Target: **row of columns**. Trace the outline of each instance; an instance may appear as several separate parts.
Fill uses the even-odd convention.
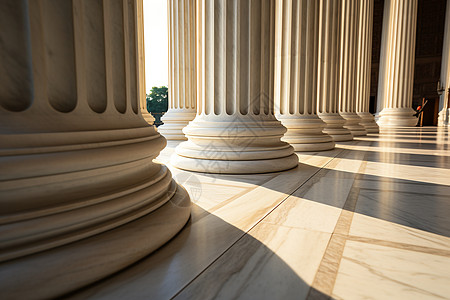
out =
[[[45,1],[5,0],[0,2],[0,139],[0,287],[5,298],[54,298],[95,282],[134,263],[164,244],[184,226],[190,215],[189,198],[185,190],[176,184],[167,168],[152,161],[166,145],[165,139],[150,125],[151,116],[144,113],[142,13],[142,0],[75,0]],[[213,173],[255,173],[281,171],[297,166],[298,160],[294,150],[324,150],[332,148],[335,141],[351,140],[352,136],[378,130],[367,110],[370,61],[371,21],[374,1],[340,0],[275,0],[246,1],[170,0],[169,4],[171,109],[165,117],[166,125],[160,129],[169,138],[188,138],[176,150],[172,163],[179,168]],[[417,0],[386,0],[383,48],[380,123],[388,125],[413,125],[410,113]],[[179,130],[193,118],[182,135]],[[449,86],[449,76],[445,75],[445,87]],[[447,14],[446,40],[449,34]]]
[[[333,149],[336,141],[347,141],[356,136],[379,131],[368,110],[370,77],[373,0],[362,3],[356,0],[331,0],[301,1],[279,0],[243,1],[230,0],[218,2],[199,0],[195,1],[172,0],[168,6],[170,44],[170,106],[160,130],[169,139],[188,139],[176,148],[176,154],[172,159],[172,165],[187,170],[218,173],[253,173],[285,170],[297,166],[297,160],[292,151],[316,151]],[[184,124],[192,119],[195,97],[197,101],[197,116],[183,129],[179,116],[185,115]],[[191,14],[195,7],[196,15]],[[191,55],[194,48],[196,56]],[[191,46],[197,40],[196,47]]]
[[[238,75],[242,67],[246,75],[257,74],[260,79],[268,80],[268,90],[259,90],[274,103],[273,111],[276,117],[288,129],[281,139],[291,144],[296,151],[314,151],[332,149],[335,141],[349,141],[355,136],[378,132],[378,125],[385,127],[415,126],[417,122],[412,105],[417,14],[417,1],[385,0],[384,10],[376,120],[369,112],[373,9],[373,1],[340,0],[292,1],[274,0],[260,4],[275,9],[274,21],[269,26],[271,45],[265,44],[264,49],[248,48],[251,54],[238,51],[239,59],[229,60],[238,54],[232,52],[241,46],[242,36],[249,36],[241,19],[235,17],[246,5],[253,10],[250,3],[238,4],[231,1],[215,7],[198,4],[193,0],[169,0],[170,53],[171,71],[169,82],[171,93],[170,109],[164,118],[165,123],[160,130],[168,139],[187,139],[181,130],[194,116],[196,102],[200,104],[204,96],[210,101],[225,101],[224,108],[215,109],[217,121],[223,113],[233,115],[240,112],[228,108],[237,105],[246,112],[252,108],[255,92],[248,92],[244,102],[239,89],[250,80],[240,82],[240,77],[228,76],[231,69]],[[450,4],[447,4],[441,80],[444,89],[440,101],[439,125],[449,125],[450,68],[449,63],[450,41]],[[245,63],[249,62],[253,67],[253,57],[260,57],[262,52],[273,63],[273,67],[266,69],[259,67],[253,72],[246,72]],[[204,40],[197,36],[201,30],[219,41],[207,45]],[[234,99],[235,104],[223,99],[233,93],[239,90]],[[271,71],[274,78],[259,73]],[[214,55],[214,62],[208,59],[208,53]],[[199,120],[203,114],[200,107],[198,114]],[[221,14],[208,16],[222,9]],[[197,50],[190,45],[196,41]],[[194,33],[195,23],[199,27]],[[206,54],[199,47],[205,47]],[[200,68],[210,68],[209,72]],[[191,13],[196,8],[196,14]],[[202,89],[208,92],[202,94]]]

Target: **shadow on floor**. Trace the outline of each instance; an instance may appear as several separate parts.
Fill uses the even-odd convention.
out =
[[[165,245],[147,257],[128,267],[120,272],[90,286],[66,296],[65,299],[169,299],[173,298],[180,299],[303,299],[333,299],[311,287],[301,278],[276,254],[256,238],[249,235],[212,214],[208,214],[208,227],[197,226],[193,227],[191,219],[182,231]],[[208,251],[205,251],[204,243],[209,243]],[[304,261],[305,268],[311,262]]]

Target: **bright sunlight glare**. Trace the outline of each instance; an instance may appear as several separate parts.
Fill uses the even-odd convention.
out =
[[[143,0],[144,16],[144,34],[145,56],[145,67],[146,91],[148,94],[153,86],[168,86],[168,38],[167,15],[167,0]]]

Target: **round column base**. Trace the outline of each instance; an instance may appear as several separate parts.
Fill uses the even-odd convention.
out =
[[[322,132],[326,124],[316,115],[277,115],[277,119],[281,121],[283,125],[287,128],[287,133],[283,136],[282,141],[289,143],[293,147],[295,151],[322,151],[334,149],[335,144],[331,136]]]
[[[298,157],[294,154],[281,158],[253,160],[230,160],[208,159],[202,159],[186,157],[176,154],[171,157],[171,164],[180,169],[198,172],[222,174],[249,174],[266,173],[283,171],[294,168],[298,165]]]
[[[360,123],[362,120],[356,113],[352,112],[340,112],[340,114],[345,120],[344,128],[346,128],[351,131],[352,135],[355,136],[363,136],[367,135],[367,132],[364,127]]]
[[[331,150],[335,148],[335,142],[334,142],[332,137],[328,135],[327,136],[332,140],[328,142],[312,142],[312,138],[307,138],[306,140],[296,139],[283,138],[282,140],[290,143],[296,152],[305,152],[320,151],[324,151]]]
[[[188,125],[188,123],[194,119],[196,115],[196,110],[180,109],[169,109],[168,112],[160,119],[165,123],[158,128],[158,132],[162,135],[168,140],[188,140],[182,130]]]
[[[347,129],[343,127],[345,120],[337,113],[319,113],[318,116],[325,122],[326,126],[323,130],[323,132],[331,136],[335,142],[349,141],[353,140],[353,136],[351,132]]]
[[[26,256],[0,264],[0,287],[3,297],[10,299],[38,299],[59,297],[97,281],[121,270],[143,258],[163,245],[179,232],[184,227],[190,216],[190,201],[189,196],[183,188],[172,181],[171,189],[175,191],[170,200],[154,211],[128,223],[105,232],[56,248]]]
[[[226,115],[222,116],[206,115],[198,115],[183,131],[189,140],[178,145],[170,163],[177,168],[191,171],[228,174],[243,174],[277,172],[293,168],[298,165],[298,158],[294,153],[294,148],[287,143],[280,140],[287,129],[272,115]]]
[[[379,118],[377,122],[380,127],[413,127],[417,125],[418,119],[414,115],[415,111],[410,108],[385,108],[379,113]]]
[[[371,113],[367,112],[359,112],[357,113],[358,115],[363,120],[359,123],[366,129],[367,133],[379,133],[379,128],[375,121],[375,119],[373,115]]]

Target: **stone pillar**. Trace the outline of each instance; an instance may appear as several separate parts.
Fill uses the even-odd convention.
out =
[[[317,79],[319,24],[319,1],[301,0],[297,1],[285,0],[276,0],[276,23],[275,38],[276,42],[275,57],[275,108],[276,116],[288,130],[282,139],[292,145],[296,151],[313,151],[328,150],[334,148],[334,143],[331,136],[322,132],[326,124],[317,116]]]
[[[294,149],[287,143],[280,140],[287,129],[274,117],[273,98],[273,73],[275,13],[273,0],[249,1],[239,1],[227,0],[221,1],[199,0],[197,4],[197,60],[198,111],[196,117],[183,131],[189,140],[176,147],[176,154],[172,158],[172,164],[178,168],[195,171],[217,173],[259,173],[281,171],[295,167],[298,163],[298,157],[293,153]]]
[[[9,0],[0,2],[0,58],[0,183],[0,290],[4,299],[54,298],[90,284],[129,266],[158,248],[179,232],[189,218],[190,211],[188,194],[174,182],[167,168],[152,161],[165,146],[165,140],[141,117],[139,101],[142,91],[139,66],[139,27],[137,6],[142,4],[136,0],[102,1],[85,0],[63,1],[26,1]]]
[[[323,132],[329,134],[336,141],[349,141],[353,139],[351,132],[347,129],[343,127],[345,121],[338,112],[339,78],[339,62],[341,11],[341,0],[320,0],[319,19],[319,40],[318,51],[319,55],[318,66],[318,80],[317,84],[318,112],[319,117],[327,124]]]
[[[195,14],[196,0],[168,0],[169,50],[169,110],[162,118],[164,124],[157,129],[167,140],[187,140],[182,130],[187,124],[195,118],[196,114],[196,62],[195,55],[196,51]]]
[[[449,105],[450,97],[450,0],[447,0],[446,9],[445,25],[444,34],[444,39],[442,55],[441,76],[440,75],[441,85],[444,90],[441,96],[440,95],[439,109],[438,126],[449,126],[450,122],[450,109]]]
[[[344,127],[350,130],[353,136],[367,135],[367,132],[363,126],[359,124],[362,120],[356,112],[356,87],[358,67],[357,54],[358,46],[357,44],[359,28],[359,9],[361,2],[357,0],[342,0],[342,14],[341,33],[340,37],[341,43],[340,53],[339,90],[339,114],[346,120]]]
[[[137,17],[138,27],[143,30],[138,30],[138,37],[137,35],[139,49],[138,53],[139,57],[139,94],[140,112],[143,117],[150,125],[154,124],[155,119],[147,110],[146,96],[145,75],[145,58],[144,35],[144,18],[142,13],[138,13]],[[137,1],[137,8],[139,12],[143,12],[143,1]]]
[[[366,130],[369,133],[378,133],[379,129],[376,123],[373,115],[369,112],[370,98],[371,59],[372,57],[372,40],[373,18],[373,12],[374,0],[368,0],[360,2],[358,45],[357,64],[356,109],[357,113],[362,119],[360,123]]]
[[[383,21],[383,35],[381,48],[380,67],[380,76],[378,98],[381,110],[377,122],[379,126],[393,127],[414,126],[417,124],[417,118],[413,116],[415,112],[412,107],[414,72],[417,8],[418,0],[412,0],[408,1],[400,0],[386,0],[384,4],[385,13],[383,17],[388,18]]]

